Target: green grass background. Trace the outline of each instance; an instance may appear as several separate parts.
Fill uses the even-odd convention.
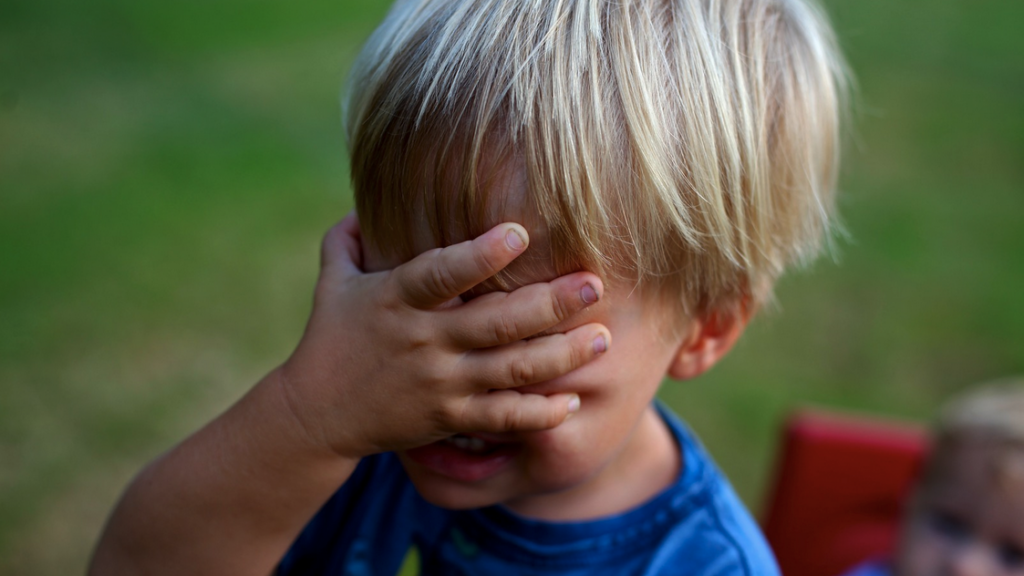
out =
[[[348,64],[387,6],[379,1],[154,0],[8,0],[0,5],[0,574],[58,575],[81,572],[106,514],[135,469],[222,409],[291,351],[308,314],[319,236],[351,206],[337,98]],[[859,115],[844,169],[842,211],[852,239],[841,246],[840,257],[784,279],[778,292],[782,310],[758,318],[735,352],[708,376],[688,383],[667,383],[661,395],[698,430],[751,507],[758,511],[768,477],[780,420],[791,407],[805,402],[923,421],[947,395],[974,382],[1024,371],[1024,37],[1024,4],[1011,0],[833,0],[827,3],[860,84]]]

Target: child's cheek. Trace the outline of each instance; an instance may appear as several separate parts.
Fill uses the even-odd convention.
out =
[[[581,413],[554,429],[531,434],[526,440],[529,454],[528,471],[531,478],[545,489],[556,490],[578,485],[593,476],[603,467],[608,457],[604,438],[587,424],[593,424]]]

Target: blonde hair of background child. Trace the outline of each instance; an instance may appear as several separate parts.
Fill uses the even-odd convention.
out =
[[[1017,377],[1004,379],[992,382],[970,389],[949,401],[943,409],[937,424],[937,435],[939,439],[954,437],[970,433],[989,433],[1024,447],[1024,378]]]
[[[939,455],[950,446],[964,440],[982,440],[999,448],[996,453],[996,462],[991,462],[993,472],[1000,476],[1009,473],[1024,479],[1024,378],[1017,377],[1000,380],[972,388],[949,401],[943,409],[936,424],[934,452]]]
[[[388,255],[412,256],[411,222],[425,222],[440,246],[475,236],[496,223],[494,199],[487,193],[493,170],[511,162],[525,170],[528,196],[550,237],[553,259],[560,273],[584,267],[642,287],[653,286],[690,314],[729,309],[741,300],[754,307],[770,299],[773,284],[785,268],[817,257],[834,227],[840,128],[848,75],[825,15],[809,1],[796,0],[399,0],[363,49],[351,75],[345,114],[357,208],[363,235]]]

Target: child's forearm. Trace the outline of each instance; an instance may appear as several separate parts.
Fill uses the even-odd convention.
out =
[[[145,468],[133,481],[111,517],[95,553],[90,569],[90,575],[143,574],[269,574],[312,515],[350,475],[359,461],[319,447],[291,414],[279,372],[275,370],[225,413]]]

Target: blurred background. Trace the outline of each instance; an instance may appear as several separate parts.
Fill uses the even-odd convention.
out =
[[[348,65],[387,7],[385,1],[149,0],[6,0],[0,4],[0,574],[79,574],[116,496],[139,467],[227,406],[292,351],[309,311],[320,235],[351,206],[338,100]],[[838,258],[785,278],[778,290],[780,308],[757,319],[733,355],[698,382],[667,382],[661,396],[693,425],[756,513],[762,506],[781,420],[794,406],[809,403],[924,423],[948,395],[978,381],[1024,372],[1024,39],[1024,3],[1004,0],[832,0],[826,2],[860,85],[859,111],[844,163],[842,211],[850,239],[841,243]]]

